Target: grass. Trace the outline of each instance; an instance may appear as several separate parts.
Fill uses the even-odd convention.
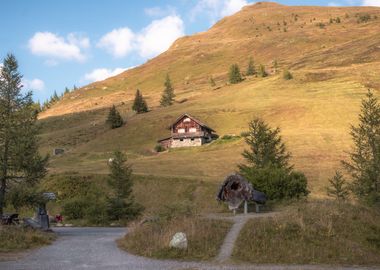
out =
[[[189,178],[162,177],[154,176],[134,175],[134,183],[133,192],[136,202],[140,203],[145,209],[142,218],[157,217],[160,213],[165,215],[189,211],[193,214],[200,214],[214,212],[221,212],[225,211],[225,207],[221,205],[216,201],[215,197],[218,187],[217,183]],[[81,174],[70,172],[63,174],[51,175],[42,182],[42,186],[44,189],[57,194],[58,198],[55,202],[49,202],[48,207],[49,213],[53,215],[62,213],[63,205],[67,202],[74,198],[85,198],[90,201],[91,206],[91,200],[98,203],[105,200],[110,191],[107,182],[107,176],[96,174]],[[108,225],[105,220],[90,220],[85,217],[81,219],[73,220],[69,220],[64,214],[64,222],[82,226],[91,226]],[[89,215],[94,218],[94,212]]]
[[[237,241],[233,254],[233,259],[240,262],[259,263],[292,264],[321,264],[344,265],[380,265],[380,212],[363,206],[357,206],[349,204],[339,204],[328,201],[319,201],[300,204],[292,207],[281,216],[265,219],[249,221],[243,229]]]
[[[249,121],[254,117],[261,117],[273,127],[279,126],[296,169],[305,172],[313,198],[323,198],[327,181],[341,165],[340,161],[346,158],[351,146],[349,131],[350,125],[357,123],[360,100],[371,86],[379,96],[380,74],[378,67],[379,19],[358,26],[354,14],[363,12],[380,16],[379,8],[354,7],[350,8],[300,7],[290,7],[268,3],[261,3],[244,8],[240,13],[221,20],[210,31],[179,39],[171,49],[141,66],[113,78],[92,84],[66,96],[51,109],[41,115],[41,148],[43,153],[50,153],[56,147],[66,149],[64,156],[52,157],[50,172],[61,173],[74,170],[84,174],[108,174],[107,161],[113,151],[119,149],[126,152],[137,174],[166,178],[189,179],[215,183],[221,182],[226,175],[236,170],[236,165],[243,162],[241,153],[245,147],[244,139],[218,140],[211,144],[189,149],[184,149],[156,154],[154,150],[157,140],[169,136],[168,126],[180,115],[187,112],[205,122],[220,134],[240,134],[247,129]],[[254,58],[256,64],[265,64],[269,71],[274,59],[278,60],[280,73],[264,78],[247,77],[242,83],[234,85],[226,84],[229,65],[237,62],[244,71],[250,57]],[[187,100],[165,108],[158,106],[166,72],[170,73],[178,100]],[[106,128],[105,123],[108,107],[115,103],[126,121],[126,126],[112,130]],[[136,88],[140,89],[146,98],[151,112],[137,115],[130,110]],[[331,24],[322,29],[315,27],[315,23],[324,22],[337,17],[344,18],[341,24]],[[281,71],[288,67],[294,76],[293,80],[287,81],[282,78]],[[287,21],[287,33],[276,31],[278,24]],[[217,89],[209,88],[209,76],[215,78]],[[266,31],[268,26],[275,31]],[[293,19],[297,13],[297,22]]]
[[[199,260],[210,260],[216,256],[222,244],[227,233],[231,226],[231,223],[224,221],[218,221],[189,217],[187,218],[180,218],[173,219],[167,222],[152,222],[141,225],[137,225],[122,239],[118,241],[119,247],[134,254],[161,259]],[[183,232],[187,235],[188,243],[188,248],[185,250],[180,250],[169,247],[169,243],[173,235],[178,232]]]
[[[11,226],[0,226],[0,252],[10,252],[21,251],[50,244],[57,238],[54,233],[43,232],[27,228],[23,228]]]

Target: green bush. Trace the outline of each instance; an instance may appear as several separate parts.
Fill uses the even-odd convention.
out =
[[[291,72],[287,69],[285,69],[283,74],[283,78],[286,80],[290,80],[293,79],[293,76]]]
[[[160,144],[157,144],[155,147],[155,151],[158,152],[162,152],[166,150],[164,146]]]
[[[286,199],[299,198],[305,196],[309,194],[307,187],[307,178],[303,173],[299,172],[288,172],[288,170],[274,167],[270,166],[271,167],[259,168],[252,168],[244,170],[244,175],[252,184],[254,188],[266,194],[270,200],[281,200]]]
[[[63,209],[62,213],[65,218],[72,220],[79,219],[83,219],[86,215],[87,211],[91,204],[86,198],[74,198],[65,202],[63,206]]]

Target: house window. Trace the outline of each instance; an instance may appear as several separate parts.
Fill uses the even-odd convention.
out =
[[[191,128],[190,127],[189,132],[196,132],[198,130],[195,128]]]
[[[191,138],[191,141],[194,141],[194,138]]]
[[[185,133],[185,129],[181,128],[182,129],[178,129],[178,133]]]
[[[183,139],[180,139],[181,142],[183,142]]]
[[[186,118],[182,121],[185,122],[190,122],[191,121],[190,118]]]

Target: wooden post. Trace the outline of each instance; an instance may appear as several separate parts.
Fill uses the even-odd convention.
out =
[[[248,214],[248,208],[247,201],[244,201],[244,213],[245,215]]]

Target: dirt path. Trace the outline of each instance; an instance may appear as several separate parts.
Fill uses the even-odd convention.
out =
[[[233,226],[232,227],[226,236],[226,237],[218,255],[216,258],[216,262],[221,263],[225,262],[229,260],[232,254],[235,243],[242,229],[247,221],[251,219],[258,218],[273,217],[279,213],[274,212],[269,213],[253,213],[245,215],[239,214],[241,215],[229,216],[212,214],[207,216],[207,218],[216,219],[229,220],[233,222]]]

